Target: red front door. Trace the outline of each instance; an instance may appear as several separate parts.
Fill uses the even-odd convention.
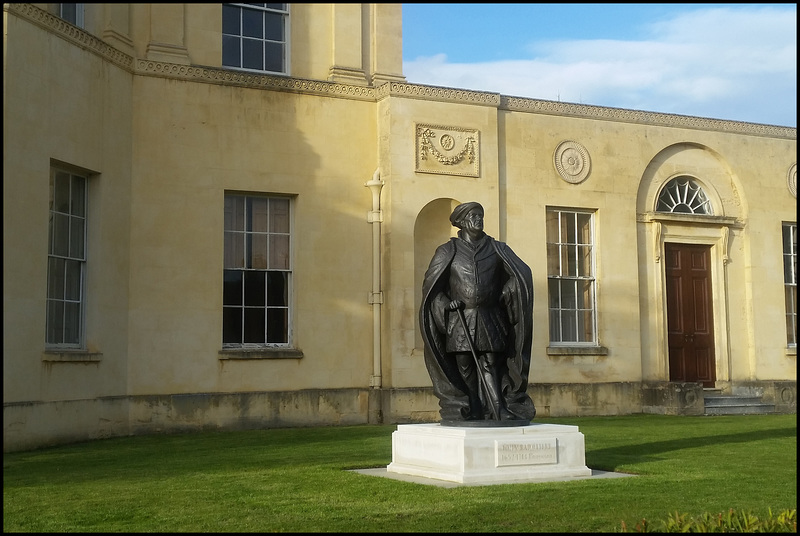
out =
[[[716,372],[714,347],[710,266],[710,246],[689,244],[665,243],[669,368],[670,381],[681,382],[701,382],[704,387],[714,387]]]

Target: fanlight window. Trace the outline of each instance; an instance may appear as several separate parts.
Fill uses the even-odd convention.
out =
[[[656,210],[660,212],[692,214],[713,215],[713,208],[708,198],[700,186],[693,179],[686,177],[679,177],[669,181],[663,189],[658,199]]]

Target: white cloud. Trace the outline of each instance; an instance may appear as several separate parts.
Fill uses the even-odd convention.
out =
[[[502,93],[507,95],[744,121],[796,127],[796,13],[783,9],[751,7],[696,10],[649,25],[647,39],[639,41],[599,40],[565,40],[530,43],[531,59],[473,63],[449,63],[444,53],[403,63],[408,82]]]

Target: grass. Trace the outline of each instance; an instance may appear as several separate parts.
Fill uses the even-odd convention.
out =
[[[116,438],[4,455],[3,532],[620,532],[623,523],[630,528],[643,520],[656,521],[678,513],[692,516],[741,509],[761,517],[797,506],[796,415],[693,417],[636,415],[617,417],[549,418],[535,421],[579,426],[585,437],[587,466],[594,469],[638,474],[638,478],[594,479],[561,482],[444,488],[358,474],[347,469],[387,466],[391,459],[391,436],[395,425],[278,429]]]

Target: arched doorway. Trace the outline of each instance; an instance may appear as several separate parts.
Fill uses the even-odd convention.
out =
[[[437,247],[445,242],[452,236],[456,235],[457,229],[450,224],[449,218],[452,211],[460,202],[449,198],[441,198],[432,201],[425,205],[419,213],[415,222],[414,231],[414,301],[415,323],[415,348],[421,351],[423,343],[419,327],[418,315],[421,299],[422,284],[426,270]]]
[[[727,272],[732,237],[740,239],[746,207],[737,187],[738,180],[718,154],[708,148],[688,143],[681,143],[666,148],[655,156],[644,172],[637,197],[637,221],[639,241],[642,351],[643,380],[700,383],[706,388],[731,379],[728,297],[729,282]]]

